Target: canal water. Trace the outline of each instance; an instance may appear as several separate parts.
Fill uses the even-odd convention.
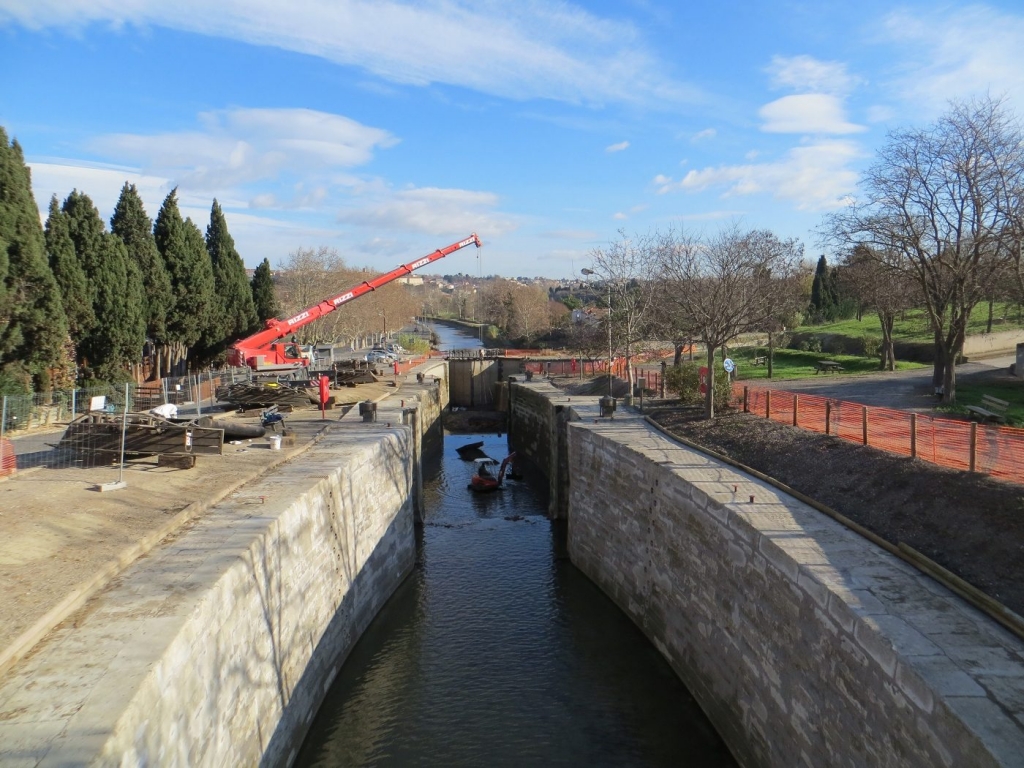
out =
[[[443,452],[426,471],[424,524],[417,528],[417,562],[414,570],[370,626],[335,679],[297,759],[298,766],[735,766],[725,745],[667,663],[625,615],[569,561],[564,545],[564,525],[546,519],[546,481],[526,465],[523,478],[492,494],[477,495],[466,489],[475,466],[459,457],[456,448],[481,439],[487,455],[501,459],[508,449],[504,437],[495,435],[446,435]]]

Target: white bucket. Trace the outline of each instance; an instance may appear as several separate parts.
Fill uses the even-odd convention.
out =
[[[273,435],[268,438],[271,450],[280,450],[282,438],[278,435]]]

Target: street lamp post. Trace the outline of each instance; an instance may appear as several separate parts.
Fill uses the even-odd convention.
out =
[[[612,358],[613,352],[611,319],[612,307],[612,302],[611,281],[607,279],[608,287],[608,313],[607,317],[608,333],[608,393],[606,397],[601,399],[601,409],[602,415],[611,416],[615,409],[615,402],[613,394],[612,381]],[[597,273],[593,270],[584,267],[580,272],[588,278]]]

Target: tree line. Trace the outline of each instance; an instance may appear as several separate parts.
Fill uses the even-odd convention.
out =
[[[269,262],[264,262],[250,283],[220,205],[214,199],[205,235],[191,219],[180,215],[176,188],[166,196],[154,222],[148,217],[135,185],[124,184],[108,227],[88,195],[75,189],[62,201],[52,197],[45,224],[41,224],[21,146],[0,127],[0,387],[5,391],[36,391],[138,379],[145,367],[153,379],[200,366],[222,356],[229,342],[254,331],[276,312]]]
[[[771,347],[778,334],[804,320],[822,322],[872,311],[878,315],[881,333],[880,368],[895,369],[893,334],[894,319],[910,308],[923,308],[933,334],[935,392],[943,402],[956,402],[956,363],[961,357],[970,316],[980,303],[988,302],[991,329],[992,303],[997,300],[1024,302],[1024,136],[1018,120],[999,99],[987,98],[955,103],[930,127],[894,130],[861,181],[860,194],[852,205],[826,217],[819,231],[822,244],[833,248],[837,264],[832,268],[821,255],[812,276],[799,241],[780,239],[768,230],[742,230],[736,226],[711,234],[672,232],[621,239],[591,253],[595,273],[607,292],[607,316],[616,353],[625,355],[631,385],[633,368],[628,363],[635,350],[650,338],[671,339],[677,346],[694,341],[704,344],[713,385],[714,353],[745,332],[766,333]],[[714,415],[714,386],[707,387],[706,416]]]

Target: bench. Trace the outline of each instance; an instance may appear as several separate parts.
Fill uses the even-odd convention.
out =
[[[843,366],[839,363],[835,361],[827,361],[817,361],[815,364],[815,373],[821,373],[840,372],[844,370]]]
[[[967,406],[966,409],[969,413],[972,419],[976,417],[988,421],[992,421],[1000,423],[1004,421],[1009,402],[989,395],[983,395],[981,406]]]
[[[752,361],[752,364],[756,366],[761,365],[767,365],[767,356],[755,356]]]

